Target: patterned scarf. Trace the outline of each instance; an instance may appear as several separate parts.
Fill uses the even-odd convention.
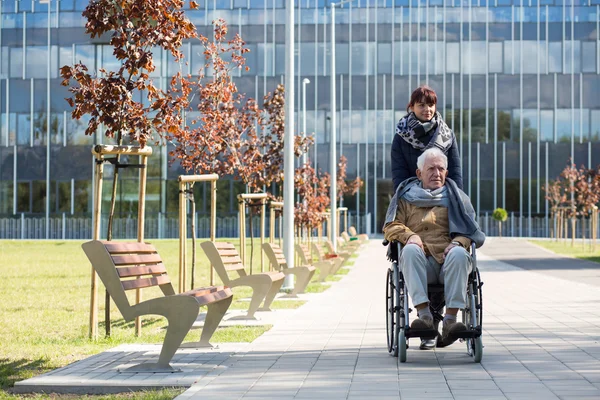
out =
[[[446,154],[451,146],[453,141],[453,133],[443,120],[440,114],[437,111],[431,121],[424,123],[418,120],[413,112],[411,112],[400,120],[396,129],[396,134],[400,135],[404,140],[416,149],[424,151],[429,148],[437,147]],[[432,132],[434,135],[428,140]]]

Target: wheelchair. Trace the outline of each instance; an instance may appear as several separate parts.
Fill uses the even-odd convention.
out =
[[[391,262],[386,278],[386,308],[387,312],[386,321],[387,342],[388,352],[393,356],[398,358],[403,364],[407,359],[408,339],[412,338],[433,339],[437,338],[439,345],[441,336],[436,329],[418,330],[410,328],[409,315],[413,310],[409,306],[409,300],[407,286],[400,268],[399,263],[402,247],[401,243],[384,240],[383,245],[388,246],[388,258]],[[483,355],[482,332],[483,306],[482,293],[482,282],[477,268],[476,251],[475,245],[473,242],[470,253],[472,258],[472,271],[469,275],[467,287],[467,303],[465,308],[462,312],[462,321],[468,330],[460,333],[457,338],[466,343],[467,352],[477,364],[481,361]],[[434,319],[435,328],[443,318],[442,311],[445,306],[443,288],[443,284],[428,284],[428,291],[430,302],[429,306]]]

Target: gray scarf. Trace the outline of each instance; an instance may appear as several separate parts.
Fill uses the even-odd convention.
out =
[[[446,124],[437,111],[431,121],[427,122],[422,122],[416,118],[415,114],[411,112],[400,120],[396,128],[396,134],[400,135],[404,140],[416,149],[424,151],[428,148],[437,147],[445,153],[447,153],[452,144],[453,132]]]
[[[420,182],[417,184],[413,185],[404,193],[403,198],[408,202],[419,207],[435,207],[440,206],[448,208],[449,204],[448,193],[446,186],[442,186],[441,188],[434,190],[423,189]]]
[[[450,237],[463,236],[469,238],[475,243],[477,248],[483,245],[485,239],[485,235],[481,230],[475,219],[476,215],[468,196],[458,188],[455,182],[451,178],[446,178],[445,186],[447,190],[449,229]],[[395,220],[399,200],[403,198],[410,203],[410,200],[406,197],[407,192],[412,191],[412,187],[421,185],[416,177],[412,177],[402,182],[398,187],[395,194],[390,203],[387,212],[384,227]]]

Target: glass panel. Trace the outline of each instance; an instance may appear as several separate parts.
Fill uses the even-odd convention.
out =
[[[349,44],[345,43],[337,44],[336,45],[335,49],[336,53],[336,72],[339,74],[349,74]],[[311,58],[310,60],[314,65],[314,60],[309,56]]]
[[[596,72],[597,52],[596,42],[588,41],[584,41],[582,44],[582,72]]]
[[[540,140],[543,141],[548,141],[553,142],[554,138],[553,110],[540,110],[541,133]]]
[[[89,69],[91,73],[96,69],[95,58],[95,45],[75,45],[75,63],[80,63],[86,65]]]
[[[581,50],[580,41],[565,41],[565,55],[564,53],[565,61],[565,69],[564,73],[579,73],[581,70]]]
[[[260,76],[274,76],[273,64],[274,54],[274,46],[271,42],[266,44],[260,42],[257,46],[257,61],[258,66],[257,73]]]
[[[585,108],[581,110],[576,110],[576,115],[577,135],[580,135],[583,141],[588,141],[590,136],[590,110]]]
[[[31,199],[30,190],[30,182],[17,182],[17,212],[31,212],[30,199]]]
[[[9,64],[10,66],[9,59],[9,48],[4,46],[1,48],[0,61],[0,77],[4,79],[9,75]]]
[[[203,53],[205,48],[201,45],[192,45],[191,64],[191,73],[194,75],[199,74],[199,71],[204,69],[205,61],[205,57]],[[251,48],[251,53],[255,49]],[[251,68],[255,66],[251,65]]]
[[[111,45],[102,45],[102,55],[101,66],[107,71],[118,71],[121,65],[121,61],[117,60],[113,53],[114,49]]]
[[[460,47],[459,43],[451,42],[446,43],[446,69],[447,73],[460,73]]]
[[[17,122],[17,144],[21,145],[25,145],[29,144],[30,140],[30,116],[27,114],[19,114]]]
[[[600,141],[600,110],[591,110],[591,129],[590,140],[595,142]]]
[[[503,42],[489,42],[489,73],[503,73]]]
[[[550,42],[548,45],[548,62],[549,72],[554,72],[558,73],[562,72],[562,42]]]
[[[367,71],[367,63],[365,55],[367,51],[366,43],[362,42],[356,42],[352,44],[351,50],[352,64],[352,75],[366,75]]]
[[[560,142],[570,142],[573,130],[572,126],[572,122],[573,118],[572,113],[570,109],[556,109],[557,125],[557,140]]]
[[[72,11],[74,8],[74,1],[72,0],[60,0],[59,5],[60,10],[63,11]],[[22,2],[26,0],[21,0]],[[26,1],[30,2],[29,0]]]
[[[2,143],[0,143],[2,146],[6,145],[10,146],[15,144],[16,136],[16,114],[10,113],[7,120],[6,114],[2,114],[0,123],[2,124],[0,128],[2,132],[0,136],[2,139]]]
[[[383,74],[391,74],[392,54],[392,43],[378,43],[378,73]]]
[[[27,55],[26,78],[47,78],[47,67],[48,57],[47,46],[27,46]]]
[[[523,65],[523,74],[532,74],[537,73],[538,69],[538,45],[537,41],[522,41],[523,51],[524,56],[525,54]]]
[[[23,78],[23,52],[22,48],[12,47],[10,50],[10,77],[15,78]]]

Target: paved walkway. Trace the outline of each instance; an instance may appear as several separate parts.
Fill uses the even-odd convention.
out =
[[[554,399],[600,399],[600,291],[596,286],[514,266],[491,258],[483,249],[478,253],[479,267],[482,273],[484,309],[484,356],[481,364],[475,364],[467,354],[465,344],[457,343],[448,348],[431,351],[418,351],[416,341],[411,341],[407,363],[399,364],[386,351],[384,293],[386,268],[385,249],[374,239],[362,250],[351,271],[347,276],[297,310],[278,314],[273,328],[252,343],[244,345],[223,345],[219,351],[199,350],[180,350],[173,363],[186,373],[157,376],[150,374],[120,374],[113,369],[125,361],[116,357],[139,358],[139,354],[122,347],[114,355],[107,352],[60,370],[53,375],[56,383],[69,376],[71,380],[95,379],[77,372],[77,368],[92,368],[100,361],[112,365],[112,373],[91,383],[99,385],[112,386],[149,382],[156,387],[178,379],[181,385],[190,387],[178,399],[219,397],[219,400],[244,398],[301,399]],[[491,239],[490,250],[496,248]],[[578,260],[569,260],[576,266]]]

